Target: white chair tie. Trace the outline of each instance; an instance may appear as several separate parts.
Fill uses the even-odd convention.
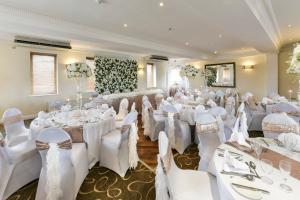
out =
[[[59,148],[57,144],[55,143],[49,143],[49,149],[47,153],[46,159],[47,169],[47,177],[46,186],[45,190],[47,194],[46,196],[46,200],[57,200],[63,195],[60,185],[61,180],[59,164]]]
[[[137,142],[138,138],[137,129],[135,123],[132,123],[131,126],[129,136],[129,140],[128,144],[129,148],[129,168],[135,169],[137,167],[139,159],[137,151]]]

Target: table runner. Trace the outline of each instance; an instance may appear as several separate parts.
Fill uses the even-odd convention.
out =
[[[270,149],[263,147],[262,148],[262,152],[260,156],[260,159],[267,159],[272,161],[274,167],[278,169],[279,169],[279,164],[280,160],[285,160],[291,163],[291,172],[290,176],[291,176],[299,180],[300,180],[300,164],[299,162],[289,158],[288,157],[274,151]],[[227,142],[226,144],[231,146],[237,149],[254,157],[256,157],[256,155],[254,151],[249,149],[249,148],[242,146],[234,142]]]

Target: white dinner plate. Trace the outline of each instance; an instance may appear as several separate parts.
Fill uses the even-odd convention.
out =
[[[242,196],[247,199],[252,200],[259,200],[263,198],[263,193],[259,191],[253,191],[248,189],[240,188],[231,184],[230,184],[233,190],[238,194]],[[239,184],[251,187],[256,187],[251,185],[250,185],[248,181],[241,180],[234,183]]]

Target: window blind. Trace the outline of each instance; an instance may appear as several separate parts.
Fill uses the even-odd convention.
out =
[[[56,55],[47,54],[35,53],[31,53],[31,66],[32,88],[32,94],[35,95],[42,95],[57,94],[56,72]]]

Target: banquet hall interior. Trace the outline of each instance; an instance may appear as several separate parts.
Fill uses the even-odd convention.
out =
[[[300,195],[300,25],[300,0],[21,0],[0,0],[0,200],[199,200],[298,200]]]

